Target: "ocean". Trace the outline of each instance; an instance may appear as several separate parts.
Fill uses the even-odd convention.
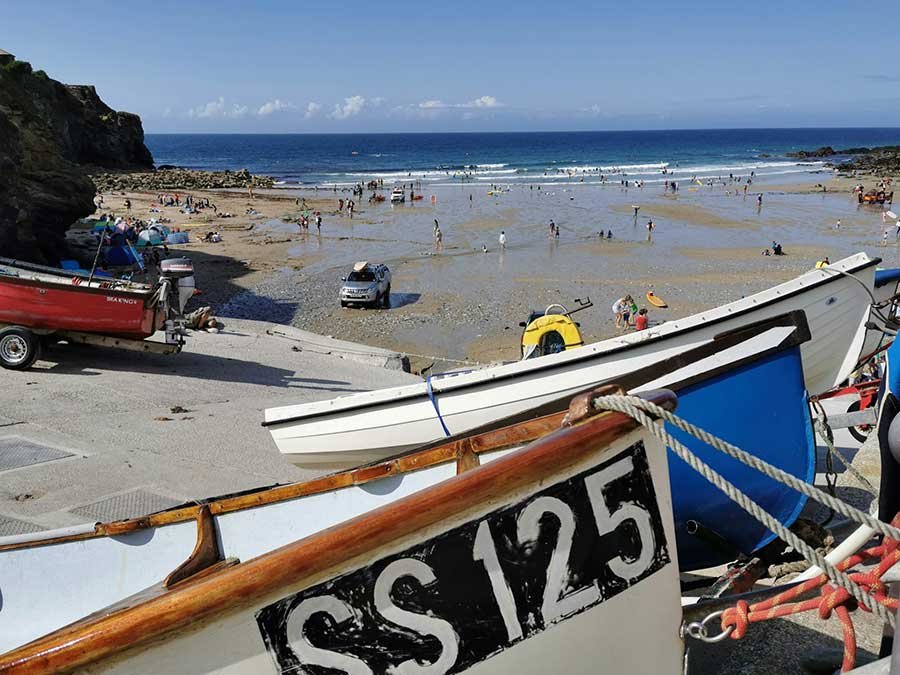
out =
[[[657,182],[755,173],[758,177],[805,173],[823,169],[823,161],[788,159],[788,152],[830,145],[836,149],[852,147],[900,144],[900,128],[677,130],[667,131],[384,134],[147,134],[146,142],[157,163],[204,170],[244,169],[276,178],[278,187],[344,186],[381,178],[386,185],[417,180],[436,186],[464,183],[485,184],[564,184],[568,183],[630,180]]]

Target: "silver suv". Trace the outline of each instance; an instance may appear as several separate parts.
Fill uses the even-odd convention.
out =
[[[380,305],[386,308],[390,307],[391,279],[391,272],[385,264],[370,264],[366,262],[357,262],[348,276],[342,278],[343,284],[340,291],[340,300],[342,308],[354,304],[376,307]]]

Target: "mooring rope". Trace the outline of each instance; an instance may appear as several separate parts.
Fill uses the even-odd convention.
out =
[[[660,418],[729,456],[792,488],[826,505],[849,518],[893,539],[900,539],[900,529],[882,522],[810,485],[698,427],[651,402],[635,396],[620,395],[594,397],[593,404],[596,409],[618,411],[631,417],[672,450],[675,454],[753,517],[797,551],[808,561],[822,569],[829,579],[843,587],[859,602],[873,611],[878,617],[891,626],[895,626],[895,616],[876,601],[846,574],[830,563],[823,556],[766,511],[669,433],[663,425],[656,424],[650,415]]]

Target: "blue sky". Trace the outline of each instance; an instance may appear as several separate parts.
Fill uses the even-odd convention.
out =
[[[147,132],[347,132],[632,129],[811,126],[900,126],[900,41],[880,28],[900,25],[900,3],[884,3],[873,13],[837,0],[781,2],[530,2],[467,2],[312,3],[304,1],[130,2],[5,0],[0,46],[65,83],[92,83],[110,106],[140,114]]]

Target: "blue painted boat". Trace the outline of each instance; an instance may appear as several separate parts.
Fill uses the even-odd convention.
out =
[[[875,273],[875,287],[880,288],[889,284],[897,284],[900,280],[900,268],[890,268],[888,269],[877,269]]]
[[[682,387],[672,385],[678,395],[678,414],[688,421],[809,483],[813,483],[815,472],[815,441],[805,387],[799,346],[803,336],[796,335],[777,348],[753,358],[747,363],[712,374],[699,382]],[[669,462],[680,569],[698,569],[734,560],[736,551],[749,554],[773,540],[776,536],[670,451]],[[669,428],[670,432],[707,463],[785,525],[793,524],[808,499],[677,429]]]
[[[886,352],[885,369],[882,379],[882,387],[879,395],[877,431],[881,463],[881,474],[879,494],[879,519],[889,523],[900,510],[900,435],[900,341],[895,340]]]

